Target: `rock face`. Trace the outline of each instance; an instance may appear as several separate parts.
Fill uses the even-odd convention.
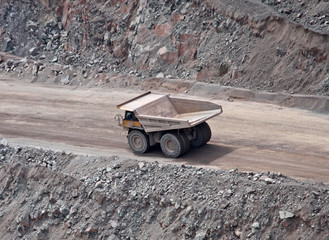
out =
[[[325,185],[298,181],[280,175],[267,173],[268,177],[276,180],[276,184],[268,184],[264,181],[254,180],[253,176],[261,176],[252,172],[241,173],[236,170],[227,172],[218,170],[196,168],[187,166],[160,165],[155,162],[145,163],[114,156],[108,158],[88,157],[29,148],[11,147],[3,142],[0,146],[0,227],[0,239],[78,239],[241,239],[289,239],[293,238],[314,239],[326,239],[329,233],[329,187]]]
[[[328,95],[329,54],[328,37],[329,30],[328,1],[277,1],[268,0],[256,1],[230,0],[156,1],[137,0],[131,1],[118,0],[108,1],[33,1],[25,2],[9,0],[0,2],[0,29],[1,35],[0,44],[4,50],[22,56],[38,57],[44,55],[50,61],[88,68],[96,67],[104,72],[128,73],[132,71],[146,77],[154,77],[159,73],[176,78],[190,79],[217,84],[247,88],[255,90],[280,91],[308,94]],[[28,52],[36,46],[40,47],[36,51]]]

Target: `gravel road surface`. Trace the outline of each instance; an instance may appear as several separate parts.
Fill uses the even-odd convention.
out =
[[[295,178],[314,180],[329,183],[329,115],[266,104],[238,101],[230,102],[213,99],[206,99],[222,105],[224,110],[223,114],[209,121],[213,134],[211,141],[205,146],[198,149],[192,150],[179,159],[169,159],[164,157],[157,147],[142,156],[137,156],[130,152],[125,134],[114,119],[115,115],[121,112],[116,109],[116,105],[141,93],[139,90],[86,88],[82,87],[78,88],[66,86],[31,83],[14,79],[0,79],[0,136],[6,138],[13,144],[52,149],[60,149],[73,152],[94,155],[105,155],[118,154],[123,156],[145,161],[156,161],[163,163],[196,165],[202,167],[229,169],[237,168],[241,171],[280,172]],[[183,97],[196,98],[188,95]]]

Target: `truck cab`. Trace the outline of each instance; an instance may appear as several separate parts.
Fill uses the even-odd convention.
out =
[[[135,115],[136,114],[132,111],[125,111],[125,114],[122,125],[124,126],[122,127],[137,129],[143,129],[140,123],[139,122],[139,121]]]

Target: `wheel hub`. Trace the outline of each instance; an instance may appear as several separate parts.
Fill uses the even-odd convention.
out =
[[[134,136],[132,139],[132,142],[135,147],[139,149],[143,147],[143,143],[142,139],[138,136]]]
[[[170,139],[166,141],[166,148],[167,148],[169,152],[174,152],[176,150],[176,146],[174,141]]]

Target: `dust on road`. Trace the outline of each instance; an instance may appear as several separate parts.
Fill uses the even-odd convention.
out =
[[[100,155],[117,154],[143,160],[196,165],[202,167],[229,169],[237,168],[241,171],[263,171],[280,172],[293,177],[314,180],[329,183],[329,116],[324,114],[301,110],[284,108],[274,105],[246,102],[230,102],[207,99],[222,105],[224,110],[223,114],[209,121],[213,134],[211,141],[206,146],[192,150],[179,159],[166,159],[158,148],[153,148],[146,154],[142,156],[137,156],[130,152],[126,137],[113,118],[120,111],[116,109],[116,105],[141,93],[137,90],[117,89],[79,88],[42,84],[33,84],[11,79],[0,79],[0,137],[6,137],[13,143],[23,143],[28,146],[40,146],[48,148],[60,147],[70,151],[89,153]]]

